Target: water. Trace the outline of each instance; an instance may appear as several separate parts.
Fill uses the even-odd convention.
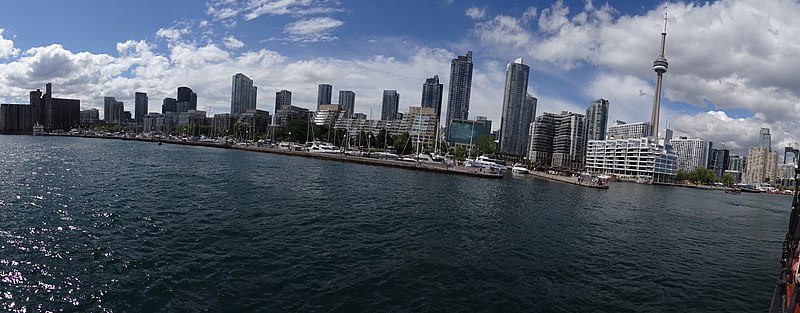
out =
[[[595,190],[522,176],[491,180],[231,150],[110,140],[19,136],[0,136],[0,311],[98,311],[121,312],[151,311],[488,312],[586,312],[754,312],[768,309],[792,197],[755,194],[732,195],[691,189],[619,183],[606,190]]]

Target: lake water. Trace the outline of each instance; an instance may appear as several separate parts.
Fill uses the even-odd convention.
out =
[[[778,261],[792,197],[761,194],[728,195],[722,192],[614,182],[609,190],[596,190],[528,177],[507,176],[500,181],[242,151],[141,142],[59,137],[0,136],[0,311],[74,311],[145,312],[157,311],[450,312],[750,312],[767,311],[779,265]]]

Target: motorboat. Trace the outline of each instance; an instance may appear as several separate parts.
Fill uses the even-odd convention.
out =
[[[513,174],[529,174],[529,170],[522,164],[521,163],[517,163],[513,165],[511,170]]]
[[[337,154],[341,153],[341,150],[337,147],[327,143],[315,142],[308,148],[308,152],[314,153],[318,153]]]

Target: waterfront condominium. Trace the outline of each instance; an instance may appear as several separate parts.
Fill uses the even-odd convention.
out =
[[[499,152],[507,155],[524,156],[527,150],[530,133],[530,126],[535,115],[536,98],[527,93],[528,80],[530,67],[522,63],[522,58],[518,58],[514,62],[507,64],[507,69],[501,118],[500,125]]]
[[[124,102],[118,101],[113,97],[104,97],[104,122],[107,124],[119,124],[123,122]]]
[[[354,112],[355,98],[355,94],[353,91],[341,90],[339,93],[339,104],[344,113],[344,118],[352,118]]]
[[[677,171],[677,156],[666,150],[650,137],[642,137],[638,138],[599,140],[588,141],[586,159],[586,170],[592,173],[611,175],[619,179],[641,182],[673,182]]]
[[[587,120],[583,114],[563,111],[559,114],[545,112],[537,118],[530,129],[530,140],[527,158],[531,161],[543,165],[547,165],[558,168],[578,170],[583,168],[586,149],[585,129]]]
[[[232,81],[231,104],[231,113],[235,115],[241,114],[251,110],[256,109],[257,87],[253,85],[253,81],[242,73],[238,73],[233,76]]]
[[[321,105],[327,105],[331,104],[332,98],[332,85],[328,84],[319,84],[318,87],[318,91],[317,110],[319,110]]]
[[[468,51],[465,56],[459,56],[451,61],[451,66],[447,110],[447,114],[445,119],[446,135],[447,140],[452,145],[449,129],[452,120],[455,119],[467,120],[469,111],[471,87],[473,67],[472,56],[472,52]]]
[[[757,184],[773,182],[776,177],[778,158],[778,153],[774,151],[769,151],[767,147],[763,145],[748,148],[744,176],[742,180],[744,183]]]
[[[381,120],[394,120],[398,118],[399,98],[399,93],[395,90],[384,90],[383,95],[382,105]]]
[[[440,120],[442,104],[443,92],[443,85],[439,81],[438,75],[431,78],[427,78],[423,86],[421,103],[421,107],[428,108],[432,108],[435,110],[435,114],[438,122]]]
[[[135,120],[137,124],[142,124],[144,116],[148,113],[148,97],[146,93],[140,92],[135,92]]]
[[[606,138],[607,125],[609,108],[609,101],[604,99],[597,99],[593,101],[587,109],[586,117],[587,119],[587,140],[605,140]]]
[[[685,137],[680,137],[676,139],[673,139],[669,142],[672,147],[672,151],[677,155],[677,170],[689,172],[694,170],[699,167],[708,167],[709,146],[709,142],[701,139],[692,139]]]

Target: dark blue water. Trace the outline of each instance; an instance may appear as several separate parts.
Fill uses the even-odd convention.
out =
[[[719,192],[623,183],[612,184],[610,190],[594,190],[527,177],[490,180],[230,150],[96,139],[15,136],[0,136],[0,310],[20,312],[45,311],[212,311],[317,312],[577,312],[745,312],[766,311],[772,293],[791,197],[755,194],[729,195]]]

